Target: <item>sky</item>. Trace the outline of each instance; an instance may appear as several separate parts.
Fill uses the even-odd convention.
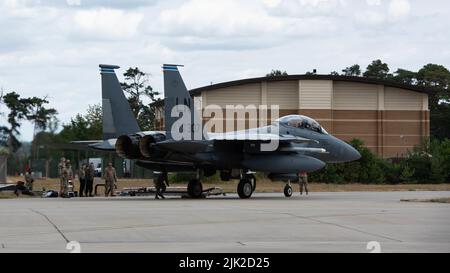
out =
[[[444,0],[208,0],[0,0],[0,87],[5,92],[15,91],[24,97],[35,96],[48,98],[50,105],[58,110],[61,123],[67,123],[78,113],[84,113],[89,105],[101,103],[101,90],[98,63],[121,65],[117,72],[120,78],[127,67],[138,67],[149,74],[149,82],[156,91],[163,91],[163,82],[161,66],[165,63],[185,64],[181,71],[188,89],[226,81],[262,76],[274,69],[286,70],[290,74],[300,74],[317,69],[318,74],[327,74],[357,63],[364,68],[373,60],[380,59],[389,64],[392,72],[399,68],[417,70],[427,63],[435,63],[450,67],[450,1]],[[33,125],[24,122],[19,139],[29,142],[33,135]],[[0,119],[0,126],[6,123],[4,114]],[[5,106],[0,105],[0,112],[6,112]]]

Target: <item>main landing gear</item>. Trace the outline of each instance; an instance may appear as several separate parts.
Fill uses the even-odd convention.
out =
[[[240,198],[242,199],[246,199],[250,198],[256,187],[256,179],[254,175],[252,174],[243,174],[238,184],[237,188],[237,192]]]
[[[287,181],[289,182],[285,185],[284,192],[285,197],[289,198],[290,197],[292,196],[293,192],[293,191],[290,181]]]
[[[203,187],[200,179],[201,175],[201,171],[197,169],[197,173],[196,178],[190,180],[188,184],[187,190],[189,197],[197,199],[202,197],[203,195]]]

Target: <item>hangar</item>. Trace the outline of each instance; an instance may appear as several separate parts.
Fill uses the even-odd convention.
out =
[[[308,116],[315,119],[331,134],[345,141],[356,138],[362,140],[371,151],[385,158],[401,157],[407,154],[407,151],[428,137],[430,128],[428,100],[431,91],[420,87],[401,84],[395,82],[359,77],[309,74],[311,75],[302,75],[273,76],[238,80],[210,85],[190,90],[191,94],[196,102],[204,109],[208,105],[218,105],[222,107],[229,105],[279,105],[279,117],[292,114],[299,114]],[[158,101],[152,104],[156,113],[156,130],[164,130],[164,101]]]

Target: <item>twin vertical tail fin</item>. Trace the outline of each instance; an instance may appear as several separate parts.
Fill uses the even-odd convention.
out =
[[[188,91],[178,70],[178,65],[163,64],[164,80],[165,110],[165,121],[166,139],[181,140],[200,140],[204,139],[202,130],[203,128],[201,118]],[[117,138],[122,135],[127,135],[137,133],[140,129],[136,119],[124,94],[115,72],[120,67],[115,65],[111,65],[99,64],[102,81],[102,100],[103,122],[103,140]]]
[[[122,135],[133,134],[140,131],[137,121],[124,94],[114,70],[120,68],[120,66],[99,64],[102,81],[102,97],[103,131],[103,138],[104,140],[116,138]]]
[[[164,119],[165,121],[166,139],[183,140],[200,140],[204,139],[202,130],[203,128],[201,118],[194,104],[194,102],[186,87],[178,69],[180,65],[164,64],[163,66],[164,80],[164,94],[165,114]]]

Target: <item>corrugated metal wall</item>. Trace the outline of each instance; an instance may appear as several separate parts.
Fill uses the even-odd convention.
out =
[[[344,82],[334,82],[333,109],[340,110],[378,110],[378,86],[371,84],[354,83]]]
[[[303,80],[299,82],[299,101],[300,109],[331,109],[332,103],[332,97],[333,83],[332,81],[314,80]]]

